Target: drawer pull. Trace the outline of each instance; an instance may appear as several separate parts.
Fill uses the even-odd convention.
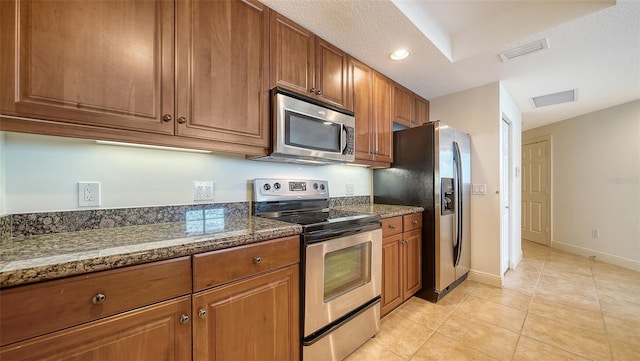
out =
[[[170,114],[164,114],[162,118],[162,119],[164,122],[168,122],[172,121],[172,115]]]
[[[189,322],[189,316],[185,314],[183,316],[182,314],[179,320],[180,324],[185,324]]]
[[[178,121],[179,124],[185,124],[186,122],[186,118],[184,117],[179,117],[177,121]]]
[[[208,312],[204,309],[200,309],[198,312],[198,317],[202,319],[206,317],[207,313]]]
[[[392,229],[396,229],[396,226],[392,224],[393,225],[388,226]]]
[[[419,223],[418,222],[417,220],[413,220],[412,222],[414,225]]]
[[[259,264],[262,262],[262,258],[260,257],[255,257],[254,259],[254,263]]]
[[[96,295],[92,298],[92,303],[96,305],[101,304],[106,300],[106,296],[104,294],[100,293]]]

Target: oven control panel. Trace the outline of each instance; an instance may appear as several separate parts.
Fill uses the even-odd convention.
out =
[[[329,199],[329,190],[328,181],[324,180],[279,179],[266,178],[258,178],[253,180],[253,201],[260,201],[284,200],[293,199]]]

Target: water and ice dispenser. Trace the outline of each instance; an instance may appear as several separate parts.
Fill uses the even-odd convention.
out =
[[[454,188],[454,178],[441,178],[441,215],[452,214],[455,212],[455,206],[456,202]]]

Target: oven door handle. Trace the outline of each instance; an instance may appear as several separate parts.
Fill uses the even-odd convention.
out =
[[[378,222],[365,225],[359,225],[355,227],[338,229],[336,230],[323,230],[306,233],[303,234],[303,239],[306,245],[311,244],[333,239],[352,235],[364,232],[375,230],[381,228],[381,224]]]

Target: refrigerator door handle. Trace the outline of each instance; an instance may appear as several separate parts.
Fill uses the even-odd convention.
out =
[[[462,174],[461,155],[458,143],[454,141],[453,143],[454,149],[454,164],[455,186],[454,184],[456,202],[454,215],[455,219],[455,232],[454,255],[454,267],[459,265],[461,256],[463,227],[463,212],[462,185],[463,183]]]

